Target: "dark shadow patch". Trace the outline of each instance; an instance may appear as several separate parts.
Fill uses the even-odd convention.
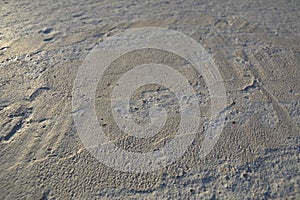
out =
[[[41,87],[39,88],[32,93],[28,99],[30,101],[31,101],[35,100],[37,96],[41,94],[42,91],[46,91],[51,89],[48,87]]]
[[[49,37],[51,38],[46,38],[42,41],[49,42],[47,41],[51,41],[55,38],[53,37]]]
[[[3,139],[4,141],[8,141],[14,136],[16,132],[22,128],[22,121],[19,121],[7,135],[0,138],[1,142]]]

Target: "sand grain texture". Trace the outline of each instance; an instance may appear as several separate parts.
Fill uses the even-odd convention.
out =
[[[28,1],[0,1],[0,199],[175,199],[267,199],[271,198],[284,199],[300,199],[299,151],[300,133],[300,42],[299,1],[257,1],[247,2],[238,0],[222,1],[213,0],[201,3],[196,1],[128,1],[124,2],[108,1]],[[196,156],[203,138],[199,135],[187,153],[174,164],[152,173],[138,174],[115,171],[101,163],[89,154],[78,137],[71,112],[72,90],[78,68],[93,47],[112,36],[127,29],[152,26],[168,28],[182,32],[200,43],[213,57],[224,80],[228,99],[228,114],[225,127],[217,144],[209,155],[203,160],[199,160]],[[138,141],[131,137],[111,135],[117,144],[131,150],[141,151],[158,148],[172,136],[162,133],[152,140]],[[133,114],[142,122],[148,121],[140,115],[148,107],[138,99],[154,95],[158,97],[172,95],[168,90],[153,87],[140,88],[145,92],[136,91],[132,106],[142,111]],[[202,79],[187,71],[187,75],[197,84],[193,85],[203,103],[201,109],[203,113],[203,123],[209,114],[208,109],[209,103],[207,89]],[[113,82],[124,69],[121,66],[120,71],[107,73],[104,81]],[[178,65],[183,63],[175,57],[163,57],[162,60]],[[170,131],[176,127],[171,126],[179,122],[175,113],[170,119]],[[171,100],[163,102],[175,111],[178,105]],[[122,65],[130,65],[133,61],[127,57],[122,61]],[[99,99],[108,92],[109,88],[98,91]],[[96,107],[100,118],[105,112],[101,107]],[[103,123],[110,124],[112,118],[106,118]],[[159,58],[159,52],[151,52]],[[142,53],[139,58],[147,60]],[[107,129],[116,127],[108,125]],[[200,126],[199,133],[204,129]]]

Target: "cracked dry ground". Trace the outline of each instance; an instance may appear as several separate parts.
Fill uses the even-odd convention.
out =
[[[102,1],[30,1],[0,1],[0,176],[0,199],[7,199],[163,199],[267,199],[271,198],[284,199],[300,199],[299,155],[300,97],[300,43],[299,2],[252,1],[250,4],[242,1],[211,1],[204,3],[193,1],[156,1],[146,2],[130,1],[124,2]],[[201,44],[213,57],[224,80],[228,101],[226,125],[218,142],[209,155],[201,161],[196,156],[201,146],[201,134],[204,130],[199,127],[199,135],[187,152],[175,163],[156,172],[140,174],[120,172],[106,166],[91,156],[80,140],[74,126],[71,110],[72,89],[78,68],[93,47],[102,41],[125,30],[132,28],[149,26],[162,27],[179,31],[189,36]],[[203,118],[207,113],[206,108],[209,104],[205,82],[200,77],[193,79],[194,87],[203,102]],[[144,98],[154,95],[165,95],[165,90],[144,88]],[[135,151],[156,149],[156,143],[146,144],[136,142]],[[119,145],[130,145],[133,141],[128,136],[118,139]],[[134,105],[141,110],[145,110],[146,106],[138,101],[133,101]],[[142,112],[133,114],[138,118]],[[169,58],[176,64],[176,59]],[[107,76],[107,80],[114,78]]]

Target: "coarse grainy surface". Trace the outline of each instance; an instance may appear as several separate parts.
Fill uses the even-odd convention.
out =
[[[127,1],[61,0],[57,1],[41,0],[0,0],[0,7],[0,199],[274,199],[300,199],[300,30],[300,1],[273,1],[263,0],[249,1],[235,0],[223,1],[219,0],[203,1],[136,1]],[[199,135],[183,156],[174,163],[154,172],[142,173],[131,173],[118,171],[103,164],[91,155],[80,140],[73,121],[72,110],[72,88],[78,69],[93,47],[115,35],[129,29],[139,27],[162,27],[182,32],[200,43],[213,58],[224,80],[227,98],[227,109],[228,113],[225,126],[217,143],[211,152],[201,160],[196,156],[201,146],[201,126],[199,130]],[[172,96],[171,92],[151,85],[136,91],[133,96],[132,107],[141,112],[131,112],[137,119],[143,121],[143,111],[151,104],[150,97]],[[149,151],[164,144],[157,141],[165,138],[163,134],[158,134],[158,139],[153,141],[137,141],[131,137],[119,137],[113,134],[116,144],[132,151]],[[203,117],[207,115],[209,103],[205,82],[201,78],[190,74],[191,80],[197,84],[193,86],[202,102]],[[179,65],[181,60],[152,50],[157,59],[169,59],[171,64]],[[115,72],[108,72],[104,78],[108,81],[115,80],[120,75]],[[179,105],[172,103],[172,97],[170,101],[162,102],[172,110],[177,110]],[[99,119],[105,115],[105,110],[98,103],[96,108]],[[130,65],[135,58],[129,56],[122,60],[122,66]],[[114,130],[111,118],[104,118],[103,125]],[[174,115],[168,126],[177,125],[179,119]],[[141,51],[135,54],[136,58],[148,60]],[[107,91],[99,87],[97,91],[99,96]],[[142,94],[143,102],[138,98]]]

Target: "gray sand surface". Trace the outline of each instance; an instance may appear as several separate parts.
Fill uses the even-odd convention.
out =
[[[57,1],[1,0],[0,7],[0,199],[300,199],[300,24],[300,1],[272,1],[264,0],[248,1],[236,0],[222,1],[218,0],[206,1],[125,1],[63,0]],[[72,108],[73,84],[78,70],[89,53],[96,45],[128,29],[141,27],[160,27],[175,30],[183,33],[200,43],[214,59],[224,81],[227,98],[227,111],[226,124],[218,141],[211,152],[202,160],[196,156],[201,147],[203,126],[199,128],[197,137],[186,153],[174,163],[154,172],[142,173],[131,173],[115,170],[105,165],[91,155],[80,139],[73,121]],[[108,136],[125,149],[138,152],[149,151],[164,145],[169,139],[162,134],[158,134],[157,139],[140,141],[133,138],[112,134]],[[139,99],[141,92],[145,101],[151,97],[173,96],[168,90],[161,90],[152,85],[136,91],[133,97],[133,106],[140,108],[141,112],[133,112],[137,119],[144,120],[142,112],[148,109]],[[209,114],[208,108],[210,104],[205,83],[201,77],[190,74],[191,79],[202,103],[203,121]],[[105,118],[106,111],[98,103],[96,107],[98,117],[105,117],[102,125],[111,130],[117,129],[110,117]],[[180,59],[154,51],[150,53],[160,59],[168,58],[171,64],[180,65]],[[142,51],[121,61],[122,66],[130,65],[136,57],[147,62]],[[98,86],[96,104],[111,89]],[[112,71],[105,75],[105,81],[113,81],[119,77],[119,72]],[[179,117],[175,114],[170,118],[169,128],[178,123]],[[171,111],[178,109],[177,104],[162,102],[169,106]],[[115,64],[116,69],[122,70],[118,63]]]

